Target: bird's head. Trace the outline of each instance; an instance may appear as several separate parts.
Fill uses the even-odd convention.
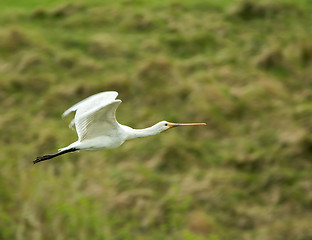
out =
[[[162,121],[158,123],[154,126],[160,131],[158,132],[163,132],[172,128],[182,126],[193,126],[206,125],[206,123],[173,123],[166,121]]]

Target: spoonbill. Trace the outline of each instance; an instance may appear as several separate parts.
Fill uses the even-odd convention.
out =
[[[187,126],[206,125],[206,123],[173,123],[166,121],[161,121],[150,127],[142,129],[135,129],[118,123],[115,116],[116,109],[122,101],[116,98],[118,94],[116,91],[106,91],[91,96],[79,102],[71,107],[62,114],[63,118],[72,112],[76,112],[74,119],[71,122],[69,126],[71,127],[75,126],[76,131],[78,136],[78,140],[66,147],[59,149],[57,153],[53,154],[49,154],[37,157],[33,162],[35,164],[42,161],[48,160],[66,153],[83,150],[84,151],[94,151],[98,150],[116,148],[123,144],[127,140],[155,135],[172,128],[180,126]]]

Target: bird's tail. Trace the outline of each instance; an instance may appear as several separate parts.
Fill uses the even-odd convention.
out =
[[[63,148],[58,149],[58,152],[62,152],[72,149],[77,149],[74,151],[79,150],[79,142],[77,141],[75,142],[74,142],[71,144]]]

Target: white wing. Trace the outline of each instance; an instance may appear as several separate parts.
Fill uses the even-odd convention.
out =
[[[64,117],[68,115],[70,113],[78,110],[79,107],[81,113],[84,112],[85,112],[102,104],[108,104],[114,101],[118,95],[119,94],[115,91],[105,91],[107,92],[102,92],[91,96],[79,102],[71,107],[62,114],[62,117]],[[73,119],[70,124],[69,126],[72,127],[75,125],[75,119]]]
[[[117,108],[121,102],[121,100],[114,100],[109,103],[105,102],[98,105],[86,111],[85,112],[86,108],[78,108],[75,117],[75,122],[77,134],[80,141],[97,137],[102,136],[115,136],[119,128],[118,122],[116,121],[115,114]]]

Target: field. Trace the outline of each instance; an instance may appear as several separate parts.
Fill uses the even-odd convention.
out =
[[[0,239],[33,240],[128,240],[272,240],[310,240],[312,236],[312,2],[307,0],[245,1],[161,0],[55,1],[21,0],[0,2],[0,210]],[[123,102],[117,110],[117,118],[120,123],[136,128],[148,127],[161,120],[173,122],[207,122],[205,127],[177,128],[155,136],[128,141],[119,148],[105,151],[72,153],[35,165],[31,163],[37,156],[53,152],[77,140],[76,133],[68,128],[71,116],[61,120],[61,114],[72,105],[90,95],[106,90],[116,90]]]

